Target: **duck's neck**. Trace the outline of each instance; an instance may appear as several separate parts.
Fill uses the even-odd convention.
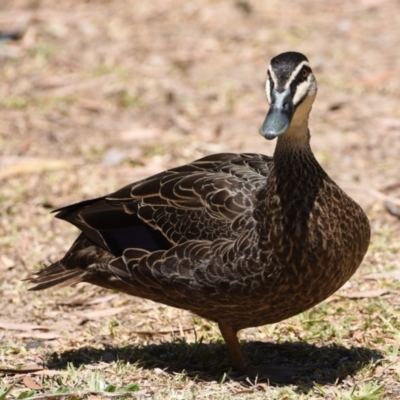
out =
[[[310,135],[308,127],[308,122],[306,119],[302,124],[291,126],[287,132],[278,138],[274,154],[274,173],[280,182],[280,186],[286,186],[289,181],[294,185],[303,184],[309,179],[314,180],[315,177],[321,175],[325,176],[325,173],[313,155],[310,145]]]
[[[266,190],[267,196],[265,200],[266,212],[276,215],[280,215],[284,232],[287,237],[294,237],[301,247],[302,239],[307,238],[308,226],[311,211],[323,185],[323,182],[327,175],[314,157],[310,147],[310,136],[307,123],[301,126],[297,126],[296,130],[286,132],[283,136],[279,137],[274,154],[274,164]],[[277,196],[270,196],[269,193],[275,193]]]

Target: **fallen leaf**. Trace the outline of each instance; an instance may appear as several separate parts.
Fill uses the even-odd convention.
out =
[[[366,275],[362,278],[369,279],[389,279],[400,280],[400,271],[392,271],[390,272],[374,273]]]
[[[159,137],[162,133],[161,129],[155,128],[147,128],[139,125],[135,125],[128,130],[121,132],[118,136],[120,140],[125,141],[151,140]]]
[[[355,340],[359,341],[363,338],[364,334],[365,333],[361,330],[358,330],[354,332],[352,336]]]
[[[183,332],[189,331],[193,331],[193,327],[189,327],[191,328],[184,328],[176,329],[164,330],[144,331],[130,331],[130,333],[132,333],[140,335],[162,335],[166,334],[179,333],[183,336]]]
[[[188,119],[181,115],[175,114],[176,115],[171,115],[172,122],[176,125],[183,131],[186,132],[190,132],[194,130],[194,124],[188,120]]]
[[[74,165],[71,162],[62,160],[51,159],[29,158],[22,158],[16,159],[14,163],[3,165],[0,159],[1,170],[0,173],[0,179],[8,178],[8,177],[16,175],[33,173],[57,169],[65,169],[70,168]]]
[[[6,270],[14,266],[15,264],[15,262],[11,259],[3,255],[1,256],[0,257],[0,270]]]
[[[32,375],[44,376],[53,377],[51,376],[64,375],[68,375],[68,372],[66,371],[48,370],[41,370],[39,371],[31,372]]]
[[[245,390],[240,390],[236,392],[233,393],[233,396],[244,394],[250,394],[254,393],[254,389],[243,389]]]
[[[79,91],[90,89],[96,87],[105,85],[111,82],[115,78],[110,75],[105,75],[84,80],[80,81],[65,81],[65,84],[60,83],[59,85],[52,88],[47,88],[39,92],[37,96],[44,97],[60,97],[67,96],[71,94],[74,94]]]
[[[400,120],[399,118],[395,118],[385,117],[383,118],[378,118],[378,121],[379,125],[384,127],[392,129],[396,129],[400,128]]]
[[[88,303],[87,302],[88,298],[87,295],[82,295],[84,296],[74,296],[69,298],[63,299],[61,299],[57,301],[57,305],[60,305],[72,307],[81,306]]]
[[[85,295],[79,296],[75,296],[57,301],[57,304],[60,305],[72,307],[88,305],[94,305],[104,303],[106,303],[118,297],[118,294],[113,294],[111,295],[105,296],[92,299],[89,296]]]
[[[339,296],[346,297],[350,299],[365,298],[370,298],[379,297],[385,294],[387,294],[391,292],[391,290],[387,289],[377,289],[375,290],[357,291],[346,293],[339,293]]]
[[[36,325],[32,324],[16,323],[12,323],[0,321],[0,329],[11,330],[29,331],[34,330],[44,330],[49,331],[52,329],[49,327]]]
[[[43,79],[38,81],[35,83],[35,87],[40,90],[40,89],[47,90],[60,87],[63,86],[74,84],[79,80],[79,75],[75,73],[71,73],[69,74],[50,77],[47,77]]]
[[[108,302],[118,297],[118,294],[111,294],[111,295],[100,297],[87,301],[87,304],[93,305],[95,304],[99,304]]]
[[[27,388],[35,390],[38,390],[43,389],[43,386],[37,383],[29,376],[25,376],[23,379],[23,382]]]
[[[264,390],[265,392],[268,389],[269,385],[265,383],[257,383],[255,386],[258,388],[260,388]]]
[[[377,190],[372,189],[371,192],[375,197],[383,201],[388,201],[394,205],[399,206],[400,206],[400,199],[396,198],[397,197],[387,195]]]
[[[158,375],[163,375],[167,376],[169,375],[165,372],[166,371],[161,369],[161,368],[155,368],[154,367],[153,372]]]
[[[31,338],[47,340],[54,340],[61,337],[60,335],[52,332],[24,332],[14,335],[15,337],[22,338]]]
[[[39,366],[36,364],[29,364],[16,368],[18,367],[11,366],[13,367],[6,367],[8,366],[2,367],[0,365],[0,372],[11,373],[15,373],[19,374],[19,373],[23,374],[35,372],[44,370],[43,369],[43,367]]]
[[[99,112],[106,109],[107,105],[102,102],[87,98],[82,98],[77,101],[77,105],[82,108],[89,111],[95,112]]]
[[[115,315],[120,313],[126,309],[127,307],[125,306],[121,306],[123,307],[110,308],[92,311],[87,311],[81,316],[87,319],[98,319]]]
[[[385,201],[384,204],[386,211],[387,211],[392,215],[397,217],[400,218],[400,208],[396,206],[396,205],[389,201]]]
[[[380,188],[379,191],[379,192],[384,193],[386,193],[394,190],[400,188],[400,182],[394,182],[396,183],[391,183],[385,186]]]

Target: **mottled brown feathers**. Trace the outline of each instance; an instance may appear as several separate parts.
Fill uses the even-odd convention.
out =
[[[124,188],[113,194],[94,201],[72,206],[69,215],[67,207],[62,211],[64,218],[78,226],[83,232],[63,259],[39,272],[32,280],[36,289],[85,281],[190,310],[212,320],[229,319],[236,329],[278,321],[298,313],[321,301],[340,287],[353,273],[361,261],[368,245],[369,235],[368,223],[360,207],[344,194],[320,167],[309,149],[301,151],[286,149],[285,153],[276,155],[275,164],[271,158],[254,154],[229,155],[225,154],[204,158],[186,166],[171,170]],[[169,244],[167,248],[160,248],[150,252],[139,248],[126,248],[118,258],[113,256],[103,238],[107,229],[125,228],[124,217],[151,227],[152,233],[161,232]],[[296,165],[296,169],[288,173],[289,165]]]

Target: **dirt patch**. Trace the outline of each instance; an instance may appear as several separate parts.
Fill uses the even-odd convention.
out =
[[[0,289],[0,372],[0,397],[9,390],[8,398],[45,398],[51,392],[60,397],[93,399],[115,395],[160,398],[264,398],[295,399],[321,398],[400,399],[399,330],[399,289],[400,220],[393,211],[400,207],[399,141],[400,121],[400,56],[397,50],[400,7],[396,2],[373,0],[319,2],[302,0],[294,3],[248,1],[199,1],[165,0],[157,2],[103,1],[98,2],[3,0],[0,12],[0,32],[20,32],[23,39],[0,41],[0,271],[2,278]],[[216,326],[186,312],[86,285],[54,291],[31,293],[22,279],[45,262],[59,258],[69,247],[78,231],[48,214],[53,208],[104,194],[141,178],[214,152],[260,152],[271,155],[275,144],[265,141],[256,133],[268,109],[263,90],[269,58],[287,49],[305,52],[313,66],[320,88],[311,116],[312,148],[328,174],[366,209],[374,232],[370,249],[359,272],[337,295],[310,311],[280,324],[245,330],[240,337],[246,342],[245,349],[258,363],[274,361],[318,366],[312,378],[296,385],[272,387],[262,382],[236,381]],[[22,366],[27,368],[17,375],[14,370]]]

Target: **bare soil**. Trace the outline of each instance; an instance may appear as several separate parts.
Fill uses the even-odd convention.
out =
[[[0,400],[7,398],[154,398],[383,399],[400,399],[400,295],[400,54],[399,49],[400,1],[381,0],[331,1],[182,0],[142,1],[2,0],[0,6],[0,33],[20,32],[21,40],[0,40],[0,313]],[[83,284],[55,291],[29,292],[24,278],[44,264],[63,255],[77,235],[77,229],[51,216],[52,209],[88,198],[100,196],[154,173],[215,152],[259,152],[272,155],[275,143],[264,140],[257,132],[268,108],[263,89],[269,58],[288,49],[302,52],[308,56],[320,86],[310,121],[313,151],[329,175],[367,211],[373,233],[370,249],[359,271],[339,292],[312,310],[279,324],[244,330],[241,335],[245,350],[256,363],[271,362],[314,366],[314,374],[292,385],[274,387],[265,382],[242,381],[230,369],[228,355],[216,326],[187,312]]]

